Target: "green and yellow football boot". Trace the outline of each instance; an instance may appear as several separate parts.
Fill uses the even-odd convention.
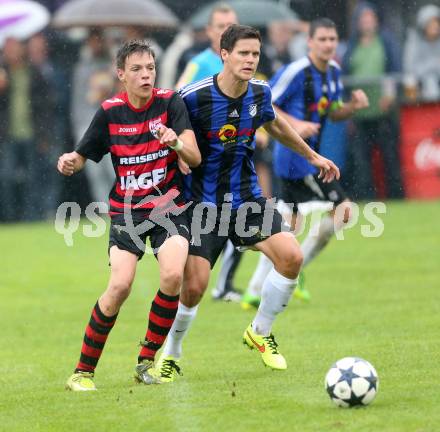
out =
[[[154,384],[160,384],[160,380],[159,380],[157,372],[154,368],[154,364],[152,360],[145,359],[135,367],[135,371],[134,378],[138,383],[143,383],[147,385]]]
[[[311,298],[310,292],[306,289],[305,284],[305,276],[303,271],[302,270],[299,274],[298,279],[298,284],[294,291],[294,297],[300,300],[305,302],[309,302]]]
[[[91,372],[80,371],[73,374],[67,381],[65,386],[66,390],[77,391],[96,391],[97,389],[93,380],[94,374]]]
[[[169,383],[174,381],[177,377],[182,375],[182,373],[179,364],[179,360],[171,356],[167,356],[161,355],[155,367],[155,376],[159,379],[161,383]]]
[[[254,332],[250,324],[245,331],[243,337],[243,343],[251,349],[257,349],[260,353],[264,364],[274,370],[283,370],[287,369],[287,364],[285,359],[282,354],[279,353],[277,344],[273,334],[266,336],[259,335]]]
[[[240,304],[243,310],[258,309],[261,300],[261,296],[256,296],[246,293],[242,296]]]

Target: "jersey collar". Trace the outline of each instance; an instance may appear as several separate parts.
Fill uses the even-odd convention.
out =
[[[238,101],[244,98],[247,94],[249,90],[249,83],[248,81],[248,86],[246,91],[238,97],[236,98],[231,97],[223,93],[220,88],[217,81],[218,74],[215,74],[213,77],[213,82],[216,89],[219,94],[225,98],[232,101]]]
[[[153,87],[152,91],[152,95],[149,101],[143,106],[139,108],[134,107],[130,102],[128,96],[127,92],[123,92],[123,98],[127,104],[130,109],[136,112],[143,112],[149,109],[153,102],[154,101],[157,89]]]

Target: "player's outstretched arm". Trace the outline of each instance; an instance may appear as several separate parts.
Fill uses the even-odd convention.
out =
[[[69,153],[65,153],[58,158],[57,168],[60,173],[66,176],[70,176],[82,169],[87,159],[75,151]]]
[[[319,177],[323,179],[324,182],[331,182],[334,178],[339,179],[340,175],[338,167],[330,160],[320,155],[312,149],[288,123],[282,116],[277,116],[273,121],[265,123],[264,127],[272,137],[279,141],[287,147],[298,153],[306,159],[313,165],[317,167],[320,171]]]
[[[161,143],[169,146],[172,150],[176,151],[181,159],[191,167],[197,167],[201,162],[201,155],[197,145],[195,135],[193,131],[189,129],[185,129],[178,137],[173,129],[162,126],[159,132],[160,140]]]

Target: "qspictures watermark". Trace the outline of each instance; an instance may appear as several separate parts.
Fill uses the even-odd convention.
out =
[[[272,199],[263,207],[256,201],[242,203],[235,212],[232,208],[232,198],[230,194],[225,194],[225,199],[221,206],[216,206],[209,203],[187,203],[181,208],[174,203],[174,197],[167,197],[166,207],[173,209],[165,212],[162,206],[153,207],[148,218],[137,224],[133,219],[131,197],[128,193],[124,200],[123,224],[114,225],[120,230],[126,231],[138,248],[146,247],[141,236],[155,226],[159,226],[166,230],[168,237],[179,233],[171,218],[185,211],[192,206],[191,212],[193,216],[189,221],[189,226],[191,233],[191,244],[200,245],[201,237],[212,232],[218,224],[218,236],[227,236],[231,231],[231,222],[236,235],[243,238],[254,236],[257,231],[261,234],[262,238],[267,238],[271,232],[275,207],[282,213],[292,212],[293,204]],[[109,209],[108,204],[101,202],[92,202],[86,207],[84,215],[86,222],[81,224],[82,213],[79,204],[75,202],[64,202],[58,207],[54,223],[55,231],[64,237],[65,244],[69,247],[74,246],[74,234],[81,230],[84,237],[97,238],[103,236],[106,232],[107,224],[106,220],[98,214],[107,214]],[[346,231],[359,225],[361,235],[366,238],[376,238],[381,236],[386,228],[381,216],[386,214],[387,209],[385,202],[369,202],[362,206],[350,202],[351,216],[347,223],[341,224],[334,222],[333,231],[337,240],[344,240]],[[308,235],[318,235],[321,218],[321,212],[312,212],[303,216],[303,222],[300,227],[295,229],[294,234],[298,236],[302,234],[307,224],[311,227]],[[260,214],[263,213],[262,225],[258,227],[247,224],[247,218],[252,214]],[[336,207],[334,221],[343,220],[345,207],[341,205]],[[148,196],[134,206],[141,208],[143,204],[159,198]],[[149,254],[158,252],[147,247],[145,252]],[[284,220],[281,230],[286,231],[287,224]]]

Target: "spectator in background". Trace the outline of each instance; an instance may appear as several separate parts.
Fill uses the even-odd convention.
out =
[[[346,74],[350,75],[356,86],[361,85],[370,100],[370,108],[357,112],[353,118],[354,129],[351,134],[348,154],[346,178],[346,186],[355,199],[376,199],[376,192],[373,180],[372,165],[372,152],[374,145],[378,145],[383,159],[387,198],[403,198],[398,147],[398,127],[396,105],[396,85],[391,74],[401,72],[399,48],[393,35],[380,28],[378,15],[374,6],[367,2],[363,2],[354,10],[352,29],[353,33],[347,47],[347,51],[343,60],[343,68]]]
[[[48,45],[46,37],[43,33],[37,33],[30,38],[27,43],[27,48],[28,56],[30,63],[36,67],[39,71],[45,80],[49,82],[54,79],[54,67],[49,59],[48,52]]]
[[[41,149],[50,148],[50,142],[53,137],[51,127],[52,121],[53,105],[51,100],[49,83],[45,80],[40,70],[28,61],[25,43],[13,38],[8,38],[5,42],[3,48],[3,65],[0,72],[0,180],[3,217],[7,221],[14,221],[23,220],[28,221],[41,219],[44,215],[44,210],[41,205],[41,197],[45,192],[40,187],[36,180],[41,173],[40,167],[42,160]]]
[[[154,51],[156,60],[160,59],[163,54],[163,49],[156,40],[152,38],[145,26],[134,25],[130,25],[123,28],[124,38],[125,41],[136,40],[147,40],[150,45]],[[158,67],[156,70],[158,71]]]
[[[192,42],[190,46],[186,49],[183,52],[180,56],[177,66],[177,76],[180,77],[188,63],[198,54],[206,49],[210,47],[210,41],[206,33],[206,27],[201,29],[193,29],[192,34]]]
[[[292,60],[296,60],[302,57],[307,54],[308,48],[307,42],[308,40],[308,35],[310,27],[310,23],[307,21],[295,21],[293,25],[294,34],[289,43],[289,50]]]
[[[289,49],[291,40],[295,37],[295,23],[291,21],[273,21],[268,24],[267,29],[267,40],[265,44],[262,48],[261,57],[258,71],[266,76],[266,79],[270,79],[277,71],[282,66],[294,60]],[[307,48],[305,45],[305,50],[303,54],[306,53]]]
[[[112,61],[110,50],[105,41],[103,32],[99,29],[91,29],[85,44],[80,53],[80,58],[74,69],[72,85],[72,99],[71,103],[72,121],[72,127],[76,144],[84,134],[101,102],[112,95],[115,85],[115,78],[111,69]],[[96,202],[107,202],[108,195],[114,180],[114,170],[109,155],[105,155],[100,164],[86,164],[85,169],[89,184],[92,199]]]
[[[206,33],[211,43],[211,45],[195,57],[187,64],[183,73],[176,83],[176,88],[178,89],[187,84],[200,80],[217,73],[221,70],[223,66],[220,54],[220,39],[223,32],[232,24],[237,24],[238,20],[235,12],[227,3],[218,3],[213,6],[206,29]]]
[[[427,101],[435,101],[440,99],[440,7],[431,4],[422,7],[418,12],[416,21],[417,27],[409,30],[404,49],[404,76],[405,94],[411,100],[417,99]]]
[[[39,163],[37,167],[38,173],[35,179],[36,186],[45,192],[40,197],[39,201],[43,212],[43,216],[48,217],[54,216],[60,199],[60,184],[58,176],[53,167],[56,163],[58,155],[60,151],[59,145],[62,141],[62,114],[56,109],[62,96],[58,94],[59,81],[62,79],[49,58],[49,50],[47,38],[44,33],[37,33],[28,40],[27,45],[28,56],[30,63],[38,70],[45,82],[48,92],[45,96],[48,103],[52,110],[51,115],[51,139],[43,142],[37,146],[36,150]]]

